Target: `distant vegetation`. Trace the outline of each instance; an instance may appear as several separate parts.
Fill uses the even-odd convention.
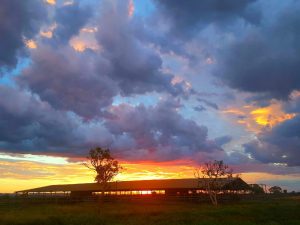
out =
[[[277,186],[272,186],[274,187],[269,188],[269,192],[273,194],[278,194],[282,193],[282,191],[281,187]]]

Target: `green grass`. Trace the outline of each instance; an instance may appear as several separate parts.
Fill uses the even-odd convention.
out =
[[[238,225],[252,225],[256,224],[271,225],[300,225],[300,199],[282,198],[262,201],[243,201],[229,204],[229,203],[214,207],[207,203],[202,203],[175,201],[141,200],[98,203],[53,204],[30,204],[26,203],[0,204],[0,225],[63,225],[67,224],[74,225],[153,225],[160,225],[164,224],[175,225]]]

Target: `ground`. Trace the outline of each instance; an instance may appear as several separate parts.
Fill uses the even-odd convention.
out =
[[[269,225],[300,225],[300,197],[285,197],[283,198],[270,199],[251,201],[241,201],[233,203],[224,203],[217,207],[212,206],[208,203],[203,203],[180,201],[143,200],[121,201],[114,202],[74,203],[70,204],[60,203],[16,203],[4,201],[0,204],[0,225],[7,225],[70,225],[155,225],[161,225],[165,224],[174,225],[250,225],[258,224]]]

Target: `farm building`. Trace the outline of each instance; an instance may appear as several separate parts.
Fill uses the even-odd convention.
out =
[[[146,194],[159,195],[196,195],[205,192],[208,180],[207,178],[198,179],[192,178],[194,179],[176,179],[154,180],[123,181],[118,181],[110,182],[104,187],[103,185],[95,183],[76,184],[58,185],[54,185],[19,191],[16,192],[17,195],[55,195],[86,196],[90,196],[104,193],[106,195],[142,195]],[[244,193],[249,190],[249,185],[240,178],[232,178],[230,179],[220,178],[217,180],[219,189],[225,192],[233,192]]]

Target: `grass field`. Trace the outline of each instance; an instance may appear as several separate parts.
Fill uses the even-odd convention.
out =
[[[30,204],[26,203],[0,204],[0,225],[15,225],[19,224],[38,225],[61,225],[65,224],[76,225],[149,225],[160,225],[164,224],[175,225],[195,225],[250,225],[254,224],[273,225],[300,225],[300,198],[295,197],[293,198],[282,198],[257,201],[243,201],[229,204],[225,203],[217,207],[214,207],[207,203],[202,203],[175,201],[166,201],[144,200],[95,203],[57,204]]]

